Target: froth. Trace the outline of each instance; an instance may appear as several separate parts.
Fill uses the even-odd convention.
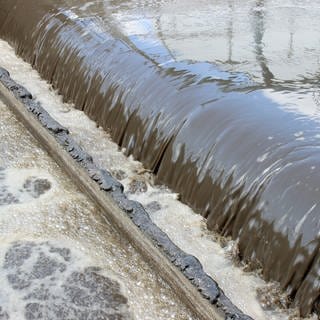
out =
[[[44,171],[34,169],[0,168],[0,206],[4,206],[8,205],[25,203],[32,201],[41,197],[50,195],[50,190],[57,185],[56,184],[53,177]]]
[[[0,251],[1,262],[0,273],[1,284],[0,295],[0,319],[48,319],[52,320],[67,319],[132,319],[127,303],[127,299],[122,292],[120,283],[113,278],[103,275],[100,268],[91,265],[83,253],[60,244],[49,242],[20,241],[1,246]]]

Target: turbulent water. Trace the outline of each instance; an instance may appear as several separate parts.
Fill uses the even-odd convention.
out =
[[[103,213],[90,202],[72,183],[23,127],[17,121],[4,105],[0,102],[0,277],[1,284],[0,293],[0,319],[8,320],[21,319],[75,319],[190,319],[194,318],[174,296],[172,290],[152,270],[135,251],[128,242],[113,229],[105,219]]]
[[[0,35],[12,43],[20,54],[26,59],[69,100],[109,132],[114,140],[148,168],[163,182],[181,194],[181,199],[207,218],[207,227],[238,240],[240,256],[254,268],[262,268],[265,279],[278,280],[304,315],[319,308],[320,275],[319,232],[320,227],[319,210],[319,129],[317,75],[314,71],[319,51],[318,43],[301,35],[319,31],[316,1],[303,3],[294,0],[278,5],[272,1],[248,1],[244,7],[237,1],[222,2],[192,1],[173,2],[131,1],[43,1],[1,0]]]

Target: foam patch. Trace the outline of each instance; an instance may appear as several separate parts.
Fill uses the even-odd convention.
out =
[[[89,319],[93,320],[114,319],[131,319],[127,303],[127,299],[122,292],[120,284],[117,280],[105,276],[98,267],[87,265],[81,254],[74,250],[47,242],[40,242],[26,241],[11,243],[2,254],[0,274],[1,283],[0,294],[0,320],[15,319],[33,320],[38,319],[62,320],[66,319],[71,320]]]
[[[0,168],[0,206],[4,206],[9,205],[29,202],[39,198],[49,192],[52,188],[53,183],[53,178],[47,174],[37,171],[30,169],[10,169]]]

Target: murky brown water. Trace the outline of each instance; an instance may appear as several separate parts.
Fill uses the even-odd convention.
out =
[[[157,175],[158,179],[180,193],[182,199],[207,218],[209,228],[217,230],[224,235],[238,239],[242,258],[257,267],[262,266],[264,278],[279,281],[301,308],[303,315],[319,307],[320,276],[319,207],[320,143],[318,95],[318,59],[320,48],[317,34],[320,29],[318,1],[286,1],[280,5],[273,1],[247,1],[245,5],[237,1],[224,2],[220,1],[160,1],[70,1],[0,0],[0,35],[17,47],[17,52],[34,65],[68,100],[72,100],[100,125],[109,130],[114,140],[141,161]]]

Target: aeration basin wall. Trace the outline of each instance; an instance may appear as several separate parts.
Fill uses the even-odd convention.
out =
[[[71,101],[99,125],[109,131],[113,139],[130,154],[154,172],[158,180],[181,194],[181,199],[206,218],[208,228],[238,240],[241,258],[255,268],[262,268],[264,279],[279,281],[281,285],[291,296],[293,305],[298,305],[303,316],[315,310],[319,313],[320,295],[320,224],[319,220],[320,185],[319,123],[315,120],[303,118],[287,111],[275,102],[270,100],[259,90],[251,91],[232,90],[219,81],[203,81],[192,85],[189,77],[173,67],[160,66],[133,48],[112,24],[108,25],[99,19],[99,6],[103,3],[98,1],[89,14],[77,9],[86,1],[38,0],[0,0],[0,36],[14,46],[17,53],[32,64],[63,96],[65,100]],[[296,138],[302,131],[303,139]]]

